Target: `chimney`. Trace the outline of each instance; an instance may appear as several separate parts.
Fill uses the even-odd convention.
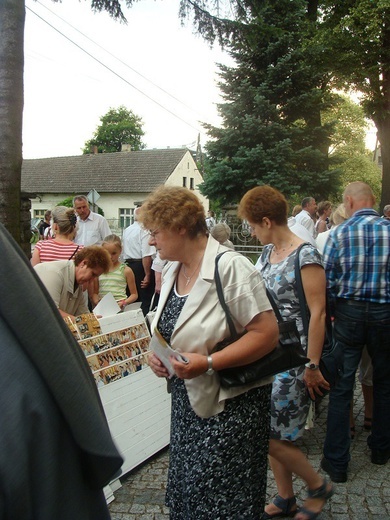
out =
[[[131,145],[126,143],[122,143],[121,146],[121,152],[131,152]]]
[[[91,153],[94,154],[98,154],[98,147],[97,145],[93,145],[91,148]]]

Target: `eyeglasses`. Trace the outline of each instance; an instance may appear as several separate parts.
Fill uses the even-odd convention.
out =
[[[149,230],[148,233],[151,238],[155,238],[155,236],[159,233],[159,229],[157,229],[153,231]]]

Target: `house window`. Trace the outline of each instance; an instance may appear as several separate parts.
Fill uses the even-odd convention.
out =
[[[123,229],[127,227],[133,223],[134,209],[132,208],[119,208],[119,227]]]
[[[190,178],[190,190],[194,190],[194,178]]]
[[[186,187],[187,185],[187,177],[183,177],[183,187]]]
[[[34,210],[34,217],[37,218],[44,219],[45,214],[47,210],[45,209],[37,209],[39,210]]]

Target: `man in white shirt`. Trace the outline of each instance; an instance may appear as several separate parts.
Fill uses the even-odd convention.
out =
[[[75,243],[86,246],[99,244],[107,236],[111,234],[111,231],[107,222],[104,217],[90,210],[87,197],[83,195],[78,195],[73,198],[73,206],[78,216],[78,228],[75,239],[74,238]]]
[[[316,238],[317,234],[315,228],[315,223],[314,219],[316,214],[317,208],[316,200],[312,197],[305,197],[302,201],[302,211],[296,215],[295,219],[297,223],[302,225],[310,232],[314,239]]]
[[[155,293],[160,294],[162,279],[162,271],[167,262],[167,260],[162,260],[160,257],[159,253],[157,252],[151,267],[155,274]],[[155,299],[155,304],[156,302],[156,297]]]
[[[289,217],[288,220],[288,225],[291,231],[296,235],[306,242],[310,242],[313,246],[317,247],[316,241],[310,232],[303,225],[296,222],[296,218],[294,217]]]
[[[215,214],[213,211],[209,210],[208,213],[208,215],[206,219],[206,224],[209,231],[215,226]]]
[[[152,262],[156,252],[155,246],[149,246],[149,233],[141,227],[137,220],[137,214],[140,208],[136,208],[134,212],[134,223],[127,227],[124,231],[122,240],[123,248],[123,258],[126,264],[133,270],[135,278],[138,294],[138,301],[141,301],[141,308],[144,315],[148,313],[151,301],[155,288],[154,272],[151,268]]]

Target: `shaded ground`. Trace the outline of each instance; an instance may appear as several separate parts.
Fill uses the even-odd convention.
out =
[[[363,428],[364,411],[360,384],[357,382],[356,389],[354,411],[356,419],[356,435],[351,447],[351,460],[349,468],[349,477],[347,483],[335,485],[336,492],[320,516],[321,520],[390,520],[390,462],[383,466],[374,465],[370,461],[370,453],[366,444],[368,433]],[[164,506],[165,485],[169,460],[169,450],[164,450],[130,473],[123,479],[121,488],[115,492],[115,499],[110,505],[112,520],[169,520],[169,510]],[[325,398],[318,408],[314,429],[306,432],[299,444],[308,456],[315,468],[319,468],[322,452],[322,447],[325,433],[327,400]],[[301,480],[297,479],[295,485],[298,502],[302,502],[305,497],[305,488]],[[267,495],[270,499],[277,493],[272,474],[269,470]]]

